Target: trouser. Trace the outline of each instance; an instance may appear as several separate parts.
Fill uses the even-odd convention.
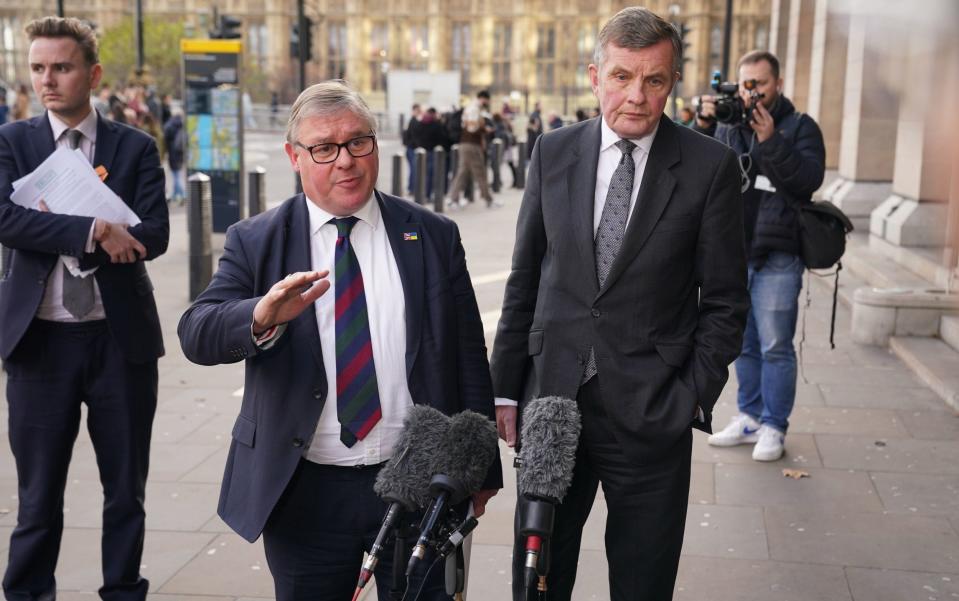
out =
[[[793,342],[798,314],[798,299],[801,288],[804,265],[800,257],[791,253],[772,252],[759,270],[751,261],[748,270],[748,283],[751,301],[740,357],[734,362],[739,386],[737,400],[739,411],[784,433],[788,430],[788,419],[795,401],[797,372],[796,355]]]
[[[291,480],[268,520],[263,533],[264,548],[268,564],[274,579],[276,601],[349,601],[356,587],[364,552],[371,548],[388,507],[374,492],[373,487],[380,466],[346,467],[323,465],[301,460]],[[393,568],[393,545],[391,541],[381,555],[375,573],[378,601],[391,601],[390,590],[394,587]],[[439,562],[430,572],[419,601],[446,601],[451,598],[445,594],[443,563]],[[409,583],[410,591],[406,599],[413,599],[423,581],[422,577],[432,558],[428,553],[426,560],[420,563]],[[408,559],[414,541],[410,540],[404,559]],[[406,582],[401,582],[400,590],[406,589]]]
[[[493,202],[487,178],[486,160],[485,155],[480,145],[462,142],[459,146],[459,155],[457,172],[453,180],[450,197],[454,203],[458,200],[467,182],[467,178],[471,176],[473,180],[479,187],[482,198],[488,203]]]
[[[64,491],[72,450],[79,429],[81,402],[88,406],[87,426],[94,449],[104,494],[103,530],[101,544],[103,584],[98,593],[106,601],[145,600],[149,582],[139,575],[144,537],[144,503],[152,425],[156,407],[158,374],[156,360],[141,365],[128,362],[109,332],[105,320],[82,323],[59,323],[34,320],[4,367],[8,373],[9,437],[17,469],[19,499],[17,524],[11,536],[8,566],[2,583],[7,600],[54,599],[56,587],[54,575],[62,539]]]
[[[690,429],[658,460],[639,465],[624,456],[611,428],[612,417],[605,412],[601,395],[599,373],[580,388],[577,399],[581,414],[582,426],[572,481],[564,499],[556,508],[553,534],[549,541],[548,601],[570,601],[574,587],[583,528],[592,507],[598,487],[602,485],[608,511],[605,534],[606,554],[609,566],[610,600],[615,601],[666,601],[672,598],[683,539],[689,490],[692,434]],[[527,601],[523,583],[524,542],[518,536],[513,554],[513,601]],[[534,591],[528,599],[537,599]]]

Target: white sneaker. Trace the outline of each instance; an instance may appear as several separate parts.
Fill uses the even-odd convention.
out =
[[[707,441],[711,446],[728,447],[743,444],[755,443],[758,439],[758,433],[760,429],[760,423],[748,415],[740,413],[734,416],[726,427],[722,430],[708,437]]]
[[[776,461],[782,457],[784,450],[784,433],[767,424],[763,424],[760,428],[758,434],[758,440],[752,452],[752,458],[757,461]]]

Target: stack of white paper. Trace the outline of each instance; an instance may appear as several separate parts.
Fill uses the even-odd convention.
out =
[[[10,198],[15,204],[37,210],[42,199],[52,213],[100,218],[110,222],[127,224],[133,226],[140,223],[139,217],[107,186],[102,182],[92,167],[80,151],[61,147],[53,153],[33,172],[13,183],[14,191]]]

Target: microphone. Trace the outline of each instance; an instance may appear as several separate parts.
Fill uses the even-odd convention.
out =
[[[424,405],[413,405],[404,421],[404,427],[397,442],[394,455],[379,472],[373,487],[378,496],[390,504],[378,534],[361,569],[355,596],[364,588],[372,576],[389,535],[404,512],[413,512],[427,505],[430,500],[429,489],[430,477],[434,472],[433,466],[450,426],[450,418],[434,408]]]
[[[526,537],[525,585],[528,590],[538,575],[541,579],[541,590],[545,590],[546,567],[539,573],[538,563],[544,540],[552,535],[555,508],[564,498],[572,479],[581,425],[580,412],[574,400],[554,396],[532,399],[523,409],[521,436],[522,445],[519,455],[518,491],[520,495],[520,535]]]
[[[469,516],[466,520],[464,520],[440,547],[437,552],[439,557],[444,558],[461,545],[466,537],[475,529],[478,524],[477,518],[473,516]]]
[[[458,503],[479,490],[497,453],[497,430],[492,421],[484,415],[467,410],[453,416],[450,421],[450,427],[438,453],[433,476],[428,486],[433,499],[421,524],[421,534],[413,550],[406,573],[409,577],[418,561],[424,558],[427,545],[439,519],[449,507]]]

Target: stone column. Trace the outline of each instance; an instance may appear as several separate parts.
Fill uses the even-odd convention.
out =
[[[816,0],[791,0],[788,23],[788,40],[786,49],[785,68],[782,74],[784,78],[784,94],[791,99],[798,110],[804,111],[808,110],[809,81],[810,77],[810,61],[813,37]]]
[[[791,0],[771,0],[771,15],[769,31],[769,51],[776,55],[780,59],[781,63],[784,63],[787,53],[788,31]]]
[[[903,74],[901,26],[888,16],[869,14],[864,10],[850,14],[849,38],[846,66],[842,129],[839,157],[839,177],[823,193],[823,198],[842,208],[859,230],[868,228],[870,213],[889,195],[893,170],[899,110],[899,89]]]
[[[819,125],[823,134],[826,151],[826,169],[838,169],[843,112],[848,39],[849,35],[849,14],[829,9],[837,3],[833,0],[816,0],[810,67],[809,90],[807,112]]]
[[[945,241],[952,159],[950,150],[953,146],[955,132],[944,126],[942,111],[952,111],[940,95],[951,61],[949,50],[951,33],[913,26],[905,47],[909,84],[904,85],[899,107],[893,171],[892,194],[872,213],[871,233],[899,246],[941,247]]]

